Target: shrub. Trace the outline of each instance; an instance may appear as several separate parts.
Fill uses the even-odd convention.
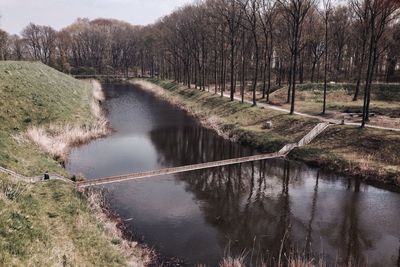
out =
[[[71,69],[71,74],[74,75],[93,75],[97,72],[96,71],[93,67],[79,66],[80,67],[75,67]]]

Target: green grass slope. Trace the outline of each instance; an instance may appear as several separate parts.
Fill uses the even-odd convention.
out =
[[[48,157],[31,142],[21,135],[31,125],[61,124],[70,123],[90,123],[93,119],[90,110],[91,89],[89,85],[57,71],[43,64],[35,62],[22,62],[0,61],[0,166],[16,170],[26,175],[36,175],[47,169],[53,171],[60,170],[57,162]]]
[[[377,83],[372,85],[371,93],[373,99],[383,101],[400,101],[400,84],[393,84]],[[339,83],[335,84],[327,84],[328,91],[334,91],[343,90],[347,95],[353,96],[356,88],[356,84],[352,83]],[[305,84],[301,84],[297,85],[298,90],[303,91],[323,91],[325,86],[321,83],[307,83]],[[363,90],[364,88],[362,84],[359,89],[361,90],[360,95],[362,97]]]
[[[120,249],[121,240],[113,234],[106,234],[104,226],[100,224],[89,207],[88,202],[72,185],[61,181],[57,181],[29,184],[16,180],[0,172],[0,266],[127,266],[127,254]],[[24,62],[8,62],[0,61],[0,165],[26,175],[38,175],[46,169],[56,173],[66,174],[64,169],[37,146],[26,138],[24,134],[29,126],[45,126],[51,124],[89,124],[94,120],[89,108],[92,98],[91,87],[86,83],[72,78],[40,63]],[[140,249],[132,248],[133,252],[140,254]]]
[[[102,225],[97,222],[88,207],[87,201],[77,193],[73,187],[65,183],[57,181],[51,181],[47,183],[31,184],[15,181],[0,172],[0,266],[122,266],[127,265],[124,256],[113,246],[112,241],[106,236]]]

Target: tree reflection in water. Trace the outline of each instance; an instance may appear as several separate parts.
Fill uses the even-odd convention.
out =
[[[220,247],[228,249],[232,255],[239,255],[247,251],[248,259],[254,263],[264,261],[277,262],[281,251],[286,258],[295,251],[300,253],[305,257],[317,257],[323,252],[325,260],[332,263],[338,261],[345,264],[356,263],[362,264],[375,260],[367,258],[367,251],[374,248],[374,243],[378,237],[370,233],[368,226],[360,224],[360,188],[364,185],[358,180],[347,180],[348,185],[338,182],[338,178],[332,175],[311,169],[301,164],[280,159],[270,160],[222,167],[179,174],[176,178],[184,183],[186,190],[193,193],[199,204],[206,222],[218,230]],[[166,166],[177,166],[237,157],[251,154],[254,152],[234,143],[217,138],[207,130],[200,127],[193,128],[164,129],[151,132],[151,140],[162,157],[158,159]],[[326,190],[320,195],[321,180],[325,187],[331,183],[340,185],[340,191],[334,193],[334,201],[327,195],[332,193]]]

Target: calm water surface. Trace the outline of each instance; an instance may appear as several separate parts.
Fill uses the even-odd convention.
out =
[[[372,266],[398,266],[400,262],[400,194],[378,189],[354,180],[345,179],[298,163],[281,160],[270,160],[252,163],[120,183],[106,186],[108,199],[113,210],[125,220],[127,226],[135,235],[167,257],[178,257],[190,266],[201,262],[215,267],[224,255],[246,255],[248,261],[255,264],[278,257],[281,248],[287,254],[294,250],[317,257],[322,254],[329,265],[338,262],[345,264],[354,261]],[[97,140],[74,149],[67,164],[67,168],[71,173],[82,174],[88,179],[229,158],[253,154],[251,150],[243,146],[224,140],[208,130],[203,128],[184,112],[131,85],[117,84],[104,85],[108,99],[105,104],[114,133],[109,137]]]

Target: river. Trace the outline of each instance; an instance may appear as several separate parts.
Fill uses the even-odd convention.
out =
[[[373,187],[354,179],[345,178],[294,162],[279,159],[150,178],[104,186],[110,206],[125,222],[127,228],[139,239],[155,249],[165,257],[182,259],[188,266],[200,263],[215,267],[225,255],[245,255],[247,260],[255,265],[263,261],[277,259],[281,251],[287,255],[294,251],[324,259],[328,264],[356,262],[373,266],[397,266],[400,260],[400,194]],[[114,134],[73,149],[65,167],[69,172],[83,175],[88,179],[236,157],[254,154],[251,149],[223,139],[210,130],[204,128],[185,112],[132,85],[115,83],[103,85],[108,100],[104,103]]]

